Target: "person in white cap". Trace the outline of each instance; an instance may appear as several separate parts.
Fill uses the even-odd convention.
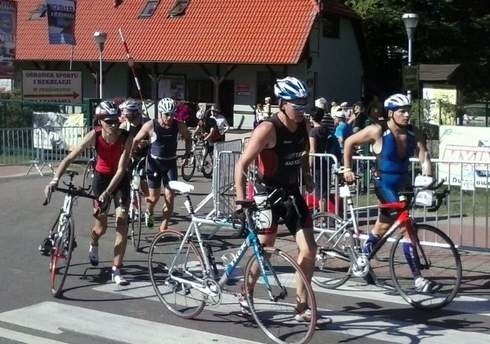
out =
[[[346,123],[345,115],[343,110],[342,107],[338,107],[336,113],[334,114],[335,130],[335,135],[337,138],[341,147],[343,148],[344,141],[352,134],[352,131],[350,125]]]
[[[316,99],[314,105],[315,103],[315,106],[312,112],[314,117],[318,117],[319,113],[317,112],[322,112],[323,116],[321,120],[321,124],[326,126],[329,130],[329,132],[333,133],[335,129],[335,125],[334,121],[332,117],[328,112],[328,101],[323,97],[319,97],[321,98]]]

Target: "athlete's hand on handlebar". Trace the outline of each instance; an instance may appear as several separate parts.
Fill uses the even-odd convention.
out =
[[[355,183],[356,177],[355,173],[349,168],[342,168],[341,167],[340,172],[343,173],[343,177],[345,181],[347,184],[351,184]]]

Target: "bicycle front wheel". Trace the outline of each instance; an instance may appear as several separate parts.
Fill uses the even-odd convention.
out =
[[[420,244],[413,246],[402,235],[397,239],[392,247],[390,255],[390,269],[395,288],[406,302],[418,309],[436,309],[441,308],[451,302],[458,292],[461,281],[462,271],[460,256],[450,238],[439,229],[425,224],[415,224],[414,229]],[[411,268],[407,262],[409,260],[415,264],[416,268],[430,285],[415,286],[413,267]],[[417,271],[414,275],[420,275]]]
[[[74,228],[72,220],[68,218],[63,220],[65,222],[62,229],[54,233],[54,244],[51,250],[49,269],[49,273],[50,287],[52,295],[56,297],[61,297],[68,272],[72,256],[74,237]],[[61,220],[61,218],[57,220],[57,222]]]
[[[317,252],[315,260],[314,274],[312,280],[318,286],[329,289],[334,289],[344,284],[351,276],[351,257],[348,253],[348,248],[353,246],[350,233],[340,227],[342,223],[342,219],[334,214],[328,213],[319,213],[313,216],[313,227],[315,235],[315,240],[317,244]]]
[[[148,267],[152,284],[156,294],[161,302],[174,314],[180,317],[189,319],[195,317],[200,314],[205,305],[205,295],[193,287],[190,283],[197,283],[201,284],[205,274],[203,259],[200,253],[192,242],[184,242],[182,248],[181,247],[183,236],[181,233],[168,230],[158,234],[154,239],[149,250],[148,261]]]
[[[246,297],[252,316],[262,331],[272,340],[276,343],[307,343],[313,335],[317,317],[315,296],[309,282],[299,266],[292,257],[279,249],[269,248],[264,248],[264,261],[265,271],[260,270],[257,256],[252,255],[247,264],[245,272]],[[300,318],[296,313],[297,295],[311,308],[311,316]]]
[[[194,156],[193,155],[186,161],[188,162],[183,163],[181,167],[181,172],[182,178],[186,181],[190,181],[194,174],[194,173],[196,166],[196,160]]]
[[[87,190],[87,194],[92,192],[92,182],[94,175],[94,159],[93,161],[92,159],[88,161],[84,171],[82,184],[82,188],[86,190]]]
[[[141,196],[139,190],[132,189],[131,192],[132,193],[130,210],[129,214],[131,222],[131,241],[134,248],[138,253],[140,249],[141,234],[142,224],[142,218],[143,214],[141,210]]]

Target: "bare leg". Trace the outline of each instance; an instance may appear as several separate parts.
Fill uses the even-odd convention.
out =
[[[92,246],[98,246],[98,241],[100,237],[104,235],[107,229],[107,215],[105,214],[99,214],[95,219],[94,227],[92,229],[90,233],[91,243]]]
[[[116,235],[114,249],[114,256],[113,265],[116,267],[121,267],[122,265],[127,243],[128,226],[127,219],[127,212],[125,208],[118,207],[116,211]]]
[[[316,251],[316,245],[313,234],[313,230],[310,228],[303,230],[299,230],[296,234],[296,240],[299,250],[298,255],[297,262],[301,268],[306,277],[307,280],[310,284],[313,274]],[[297,310],[301,311],[308,306],[308,302],[306,294],[305,287],[300,281],[298,277],[296,282],[297,286]]]
[[[253,291],[256,282],[260,275],[260,269],[259,265],[257,261],[256,260],[250,271],[249,278],[246,282],[246,287],[245,285],[246,290],[251,291]],[[259,238],[260,243],[265,247],[272,247],[274,246],[277,235],[277,229],[276,227],[276,231],[272,233],[266,234],[262,234],[258,236]]]
[[[160,198],[160,194],[161,190],[160,188],[149,188],[148,191],[149,191],[149,195],[146,199],[147,204],[149,213],[152,214],[154,213],[154,209]]]
[[[164,202],[162,210],[163,216],[162,225],[161,223],[160,230],[164,230],[168,229],[168,222],[173,213],[174,207],[174,201],[175,195],[174,191],[166,187],[164,189]]]

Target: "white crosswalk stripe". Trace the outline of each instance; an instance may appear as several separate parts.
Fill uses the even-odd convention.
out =
[[[167,343],[192,344],[216,343],[221,344],[258,344],[257,342],[201,331],[118,315],[80,307],[51,302],[44,302],[31,306],[6,312],[0,314],[0,321],[60,336],[65,330],[125,343],[161,344],[164,337]],[[15,339],[27,343],[52,344],[63,344],[60,342],[46,340],[32,341],[23,341],[20,335]],[[0,337],[10,338],[11,331],[0,327]]]
[[[490,335],[478,333],[471,333],[434,326],[428,326],[424,324],[417,324],[389,319],[373,318],[351,314],[346,312],[334,312],[319,305],[318,312],[321,324],[322,319],[331,318],[332,324],[328,326],[328,331],[334,331],[355,337],[363,337],[397,343],[412,343],[414,338],[420,338],[421,342],[430,344],[467,341],[471,336],[471,343],[490,343]],[[397,295],[386,295],[384,288],[361,285],[355,282],[348,282],[346,286],[350,290],[328,290],[315,286],[315,292],[337,295],[344,295],[366,299],[370,299],[401,304],[407,304]],[[114,293],[133,298],[146,298],[153,301],[158,301],[150,282],[134,282],[131,286],[123,289],[116,290],[114,285],[109,284],[93,288],[101,292]],[[228,314],[239,310],[237,299],[232,295],[224,294],[222,305],[206,306],[207,310]],[[460,297],[457,302],[461,304],[455,308],[465,308],[464,304],[469,300],[475,304],[479,302],[488,303],[489,300],[465,297]],[[466,303],[466,312],[472,312],[471,308]],[[354,291],[364,290],[361,296]],[[486,315],[486,313],[477,312],[477,314]]]

